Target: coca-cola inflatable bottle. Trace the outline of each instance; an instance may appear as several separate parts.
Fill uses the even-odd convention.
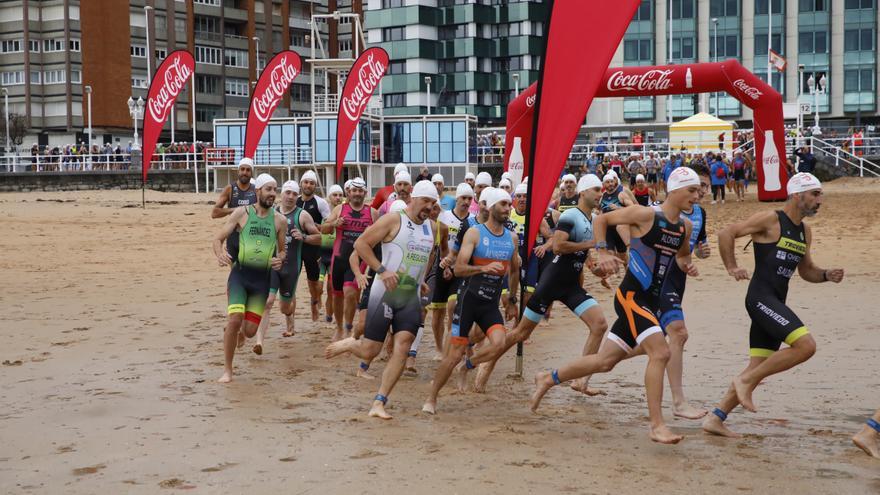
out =
[[[764,134],[764,144],[762,156],[762,160],[764,183],[764,190],[769,192],[781,189],[780,172],[780,158],[776,147],[772,130],[766,130]]]
[[[524,173],[524,158],[521,145],[522,141],[522,137],[514,137],[513,144],[508,162],[508,170],[513,188],[522,182],[522,178]]]

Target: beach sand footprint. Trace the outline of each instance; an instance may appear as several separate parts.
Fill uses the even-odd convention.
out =
[[[78,468],[73,469],[72,473],[77,476],[81,476],[90,474],[94,474],[103,469],[107,466],[104,464],[97,464],[97,465]]]

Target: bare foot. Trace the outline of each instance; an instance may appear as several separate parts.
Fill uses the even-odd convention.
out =
[[[530,400],[530,408],[531,412],[536,413],[541,400],[548,390],[554,386],[554,382],[549,372],[543,372],[535,375],[535,381],[536,389]]]
[[[239,331],[237,339],[237,348],[240,349],[245,345],[246,341],[246,337],[244,333],[240,331]]]
[[[708,414],[708,410],[703,408],[696,408],[686,403],[680,406],[676,405],[673,406],[673,412],[674,416],[694,420],[702,418]]]
[[[436,413],[436,402],[434,401],[429,400],[427,401],[426,401],[422,408],[422,412],[424,412],[433,415]]]
[[[702,428],[704,432],[715,435],[731,438],[740,438],[741,435],[727,428],[721,420],[720,418],[713,414],[708,414],[702,422]]]
[[[349,352],[351,346],[356,345],[357,341],[353,338],[349,338],[337,341],[327,346],[325,350],[325,358],[330,359],[344,353]]]
[[[311,303],[311,318],[313,322],[317,322],[318,320],[319,312],[320,300],[312,300]]]
[[[571,387],[574,390],[582,393],[590,397],[602,395],[607,395],[606,391],[589,387],[586,379],[582,378],[572,382]]]
[[[852,438],[853,443],[871,457],[880,458],[880,442],[878,442],[878,434],[872,429],[866,426],[863,426],[862,430]]]
[[[343,339],[343,334],[342,330],[337,328],[334,332],[334,333],[331,339],[331,342],[335,342],[339,341]]]
[[[747,410],[751,412],[756,412],[757,410],[751,399],[751,393],[753,389],[743,382],[741,378],[738,376],[732,380],[732,385],[735,389],[737,397],[741,405]]]
[[[294,329],[290,329],[282,333],[282,337],[286,337],[285,338],[294,336],[296,333]]]
[[[481,363],[478,367],[477,372],[474,383],[474,390],[479,393],[485,393],[487,383],[491,373],[490,363]]]
[[[227,371],[217,380],[220,383],[228,383],[232,381],[232,373]]]
[[[363,368],[358,368],[356,375],[357,377],[369,380],[374,380],[375,378],[374,376],[369,373],[369,372],[362,369]]]
[[[374,402],[368,415],[370,417],[377,417],[386,420],[392,419],[392,416],[385,411],[384,404],[380,401],[374,401]]]
[[[432,358],[432,361],[438,362],[443,360],[443,356],[441,352],[437,352]]]
[[[418,376],[418,372],[416,368],[412,366],[406,366],[404,370],[403,375],[409,377],[416,377]]]
[[[464,364],[460,364],[457,369],[456,384],[457,388],[459,392],[466,392],[467,388],[468,380],[468,369]]]
[[[258,343],[253,346],[253,352],[258,355],[262,355],[263,350],[262,345],[263,344]]]
[[[684,438],[684,436],[673,433],[665,424],[657,427],[651,427],[649,435],[652,441],[664,444],[677,444]]]

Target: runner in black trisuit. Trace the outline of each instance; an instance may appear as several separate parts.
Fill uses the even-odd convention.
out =
[[[801,320],[786,304],[789,281],[796,271],[808,282],[819,283],[830,281],[838,283],[844,278],[844,269],[821,269],[816,266],[810,254],[811,230],[802,220],[817,213],[823,201],[822,184],[810,173],[798,173],[789,179],[787,186],[788,199],[782,210],[761,212],[744,221],[727,227],[718,234],[720,255],[728,273],[737,280],[750,279],[747,270],[738,266],[734,253],[734,239],[750,235],[753,242],[755,270],[750,282],[745,300],[747,312],[751,318],[749,364],[733,381],[724,397],[703,422],[704,431],[722,436],[735,437],[739,435],[728,429],[723,423],[729,413],[739,404],[749,411],[757,411],[750,397],[756,386],[767,377],[789,369],[807,360],[815,353],[816,343]],[[790,347],[779,351],[783,341]]]
[[[331,210],[327,201],[316,195],[317,181],[317,174],[310,170],[303,174],[300,180],[301,194],[297,201],[297,205],[309,214],[317,225],[321,225],[330,214]],[[322,285],[320,279],[320,266],[321,246],[306,245],[302,250],[303,266],[306,272],[310,295],[310,308],[312,320],[317,322],[322,293]]]

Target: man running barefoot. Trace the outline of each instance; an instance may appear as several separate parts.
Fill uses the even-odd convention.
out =
[[[269,291],[271,269],[280,269],[286,256],[285,247],[286,217],[272,209],[276,194],[276,181],[268,174],[262,174],[256,180],[257,204],[238,208],[232,213],[223,228],[214,238],[213,251],[221,266],[232,264],[227,284],[228,306],[228,320],[224,334],[225,371],[218,382],[227,383],[232,380],[233,372],[232,364],[239,332],[249,338],[254,336],[259,325]],[[234,261],[223,247],[223,242],[237,229],[240,233],[237,257]]]
[[[880,459],[880,409],[878,409],[872,417],[866,423],[862,428],[860,432],[853,436],[852,442],[870,456],[876,458]]]
[[[482,329],[488,340],[475,354],[473,358],[481,358],[486,355],[494,355],[503,348],[505,340],[504,318],[499,309],[503,279],[506,274],[512,291],[518,291],[519,279],[518,235],[505,228],[511,210],[511,199],[509,193],[501,189],[487,188],[482,192],[481,201],[489,212],[487,221],[468,230],[465,234],[458,253],[454,269],[455,275],[462,279],[459,296],[452,322],[449,344],[445,350],[443,359],[436,370],[430,393],[422,409],[425,413],[434,414],[439,393],[449,378],[454,368],[459,365],[468,347],[470,330],[475,323]],[[465,388],[467,371],[475,366],[468,358],[459,373],[459,390]],[[511,300],[507,308],[507,320],[514,319],[517,313],[515,300]]]
[[[381,384],[368,416],[389,419],[393,418],[385,410],[387,399],[401,375],[421,318],[420,291],[425,290],[424,279],[427,270],[430,266],[430,256],[434,246],[434,235],[432,222],[428,221],[433,206],[439,200],[435,187],[428,181],[421,181],[415,185],[409,205],[398,214],[386,214],[357,239],[354,246],[359,256],[377,274],[378,280],[371,289],[367,319],[363,338],[357,339],[350,337],[331,344],[324,350],[327,359],[348,352],[367,362],[379,354],[390,326],[393,332],[394,350],[383,372]],[[382,262],[374,254],[374,248],[381,244]]]
[[[291,337],[295,334],[293,313],[295,306],[295,293],[302,266],[301,250],[304,244],[319,245],[321,241],[321,234],[308,213],[295,205],[300,189],[296,181],[288,180],[282,186],[282,199],[281,204],[276,210],[286,217],[285,237],[287,254],[280,270],[273,270],[271,274],[270,291],[264,311],[264,315],[258,328],[256,342],[253,349],[254,353],[261,355],[263,350],[263,340],[268,329],[272,309],[277,295],[280,291],[281,311],[285,316],[286,330],[282,333],[282,337]]]
[[[323,288],[326,288],[325,312],[325,321],[330,324],[333,320],[333,301],[331,268],[333,255],[333,247],[335,243],[336,234],[335,230],[328,234],[321,233],[321,241],[320,258],[319,262],[320,270],[319,282]],[[343,203],[344,193],[341,186],[334,184],[328,190],[328,196],[327,201],[331,210]]]
[[[602,183],[595,175],[587,174],[580,179],[576,188],[578,199],[577,207],[569,209],[560,216],[552,239],[553,257],[542,273],[535,291],[528,302],[522,318],[512,332],[507,335],[504,345],[496,354],[475,356],[470,360],[474,365],[486,362],[478,371],[475,387],[478,391],[484,390],[490,375],[501,355],[518,343],[527,340],[544,317],[553,301],[560,301],[588,326],[589,334],[583,350],[583,355],[595,354],[598,350],[608,326],[601,309],[593,297],[584,290],[579,278],[590,249],[594,246],[592,213],[601,195]],[[583,390],[590,395],[595,394],[583,385]]]
[[[336,331],[333,336],[333,342],[342,339],[346,332],[350,337],[354,316],[359,296],[359,291],[349,264],[349,258],[354,248],[354,244],[364,231],[376,221],[378,214],[374,209],[364,203],[366,192],[366,183],[359,177],[351,180],[349,192],[349,202],[335,207],[321,228],[322,233],[328,233],[336,229],[336,239],[333,250],[332,275],[332,285],[334,293],[334,314],[336,321]],[[343,322],[346,327],[343,333]]]
[[[300,183],[302,195],[297,199],[297,206],[306,211],[317,225],[321,225],[331,212],[329,204],[322,198],[315,194],[317,186],[317,174],[310,170],[301,175]],[[319,246],[307,245],[302,248],[302,258],[307,277],[310,296],[310,308],[312,321],[317,321],[322,293],[322,285],[320,281],[320,269],[319,262],[321,255]]]
[[[769,376],[780,373],[806,361],[815,353],[816,343],[801,320],[786,304],[789,281],[796,271],[808,282],[819,283],[830,281],[840,283],[844,276],[844,269],[821,269],[815,265],[810,252],[812,236],[811,229],[803,220],[816,214],[823,201],[822,185],[816,177],[808,173],[798,173],[791,177],[787,185],[788,198],[782,210],[760,212],[744,221],[727,227],[718,234],[720,255],[727,271],[736,280],[750,279],[747,270],[738,266],[735,256],[735,239],[750,235],[753,242],[755,269],[746,294],[745,305],[751,319],[749,361],[745,370],[735,377],[725,396],[703,423],[703,430],[709,433],[730,437],[740,436],[725,426],[723,422],[734,408],[741,404],[747,411],[756,412],[751,394],[760,382]],[[779,350],[784,341],[789,347]]]
[[[691,236],[692,226],[690,221],[681,217],[682,211],[690,210],[699,197],[700,181],[696,172],[689,168],[680,168],[672,173],[668,182],[669,196],[661,206],[653,207],[632,206],[598,216],[594,222],[594,231],[601,269],[607,273],[616,271],[621,260],[609,252],[605,238],[606,227],[616,225],[628,225],[632,240],[627,272],[616,293],[615,308],[618,318],[608,335],[609,344],[601,348],[598,354],[581,357],[550,373],[540,373],[535,378],[537,389],[532,397],[531,408],[535,411],[545,393],[553,386],[572,379],[609,371],[639,347],[649,356],[645,374],[645,384],[650,422],[650,437],[653,441],[669,444],[678,443],[683,437],[672,432],[665,423],[662,412],[663,376],[671,353],[655,315],[659,309],[661,290],[672,263],[676,263],[683,272],[696,277],[698,272],[691,262],[691,254],[687,240]]]

